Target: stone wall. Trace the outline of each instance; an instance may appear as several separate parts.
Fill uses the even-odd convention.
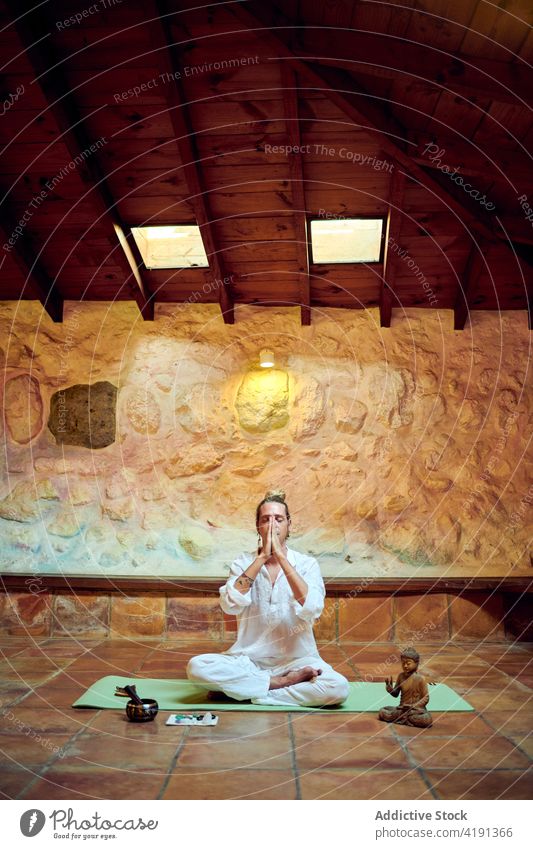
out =
[[[134,304],[67,303],[63,325],[53,324],[36,302],[0,303],[4,448],[0,462],[0,568],[2,572],[172,576],[223,576],[237,552],[255,547],[254,509],[268,488],[284,487],[294,520],[290,546],[318,556],[325,576],[519,576],[533,573],[529,544],[533,496],[526,455],[533,410],[530,357],[531,337],[524,312],[474,312],[470,329],[454,332],[449,311],[413,310],[394,316],[392,329],[380,329],[378,311],[314,310],[312,327],[300,327],[299,309],[237,307],[235,326],[224,325],[217,305],[157,305],[155,322],[143,322]],[[275,370],[259,370],[258,353],[265,346],[276,353]]]

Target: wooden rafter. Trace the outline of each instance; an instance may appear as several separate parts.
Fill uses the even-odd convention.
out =
[[[50,279],[40,262],[33,257],[28,249],[26,235],[22,234],[15,243],[10,254],[21,272],[30,290],[41,303],[53,322],[59,323],[63,322],[63,308],[64,302],[55,285],[54,281]],[[14,232],[15,225],[7,219],[5,210],[2,210],[0,224],[0,239],[2,244],[6,244]]]
[[[127,231],[118,213],[113,196],[109,188],[104,174],[94,154],[86,155],[95,144],[87,133],[74,98],[65,85],[61,69],[57,65],[58,59],[51,48],[49,38],[36,40],[35,33],[50,30],[42,5],[26,16],[20,16],[20,8],[14,0],[8,1],[19,37],[33,66],[37,83],[40,87],[61,133],[61,140],[66,146],[73,161],[82,158],[82,164],[78,169],[81,180],[92,189],[89,196],[97,211],[98,224],[116,247],[113,252],[113,259],[125,275],[124,283],[134,280],[132,293],[144,320],[154,320],[154,297],[149,295],[133,253],[128,244]]]
[[[311,325],[309,260],[307,218],[303,176],[303,166],[301,154],[301,138],[299,122],[297,88],[296,78],[293,69],[285,62],[282,66],[282,74],[283,96],[286,120],[288,142],[293,151],[288,155],[293,207],[293,217],[296,241],[296,248],[299,276],[299,286],[301,309],[301,325]]]
[[[157,53],[159,62],[165,65],[165,71],[173,81],[168,87],[167,103],[182,164],[182,170],[188,190],[189,198],[203,239],[213,278],[211,286],[218,291],[220,307],[225,324],[233,324],[235,320],[234,303],[228,287],[231,281],[220,253],[217,247],[215,232],[203,175],[198,163],[198,155],[194,132],[186,105],[186,98],[180,80],[181,75],[178,52],[170,27],[170,15],[173,9],[168,9],[163,0],[159,0],[156,5],[160,17],[168,54]],[[160,28],[155,22],[153,29]]]
[[[503,184],[515,183],[533,185],[533,178],[530,157],[524,152],[519,150],[516,144],[503,146],[490,144],[490,140],[479,144],[464,139],[460,134],[461,128],[457,127],[457,134],[437,130],[408,132],[409,152],[412,159],[425,168],[438,170],[446,163],[452,170],[457,166],[462,175],[481,177],[486,179],[487,175]]]
[[[454,306],[454,330],[463,330],[470,311],[470,301],[472,292],[479,277],[485,267],[485,262],[483,258],[483,249],[482,245],[473,245],[467,260],[466,266],[459,285]]]
[[[389,201],[386,229],[385,250],[382,281],[380,295],[380,322],[382,327],[390,327],[396,272],[398,261],[397,250],[391,249],[391,245],[398,245],[399,241],[402,223],[402,210],[406,178],[404,173],[395,162],[390,182]]]

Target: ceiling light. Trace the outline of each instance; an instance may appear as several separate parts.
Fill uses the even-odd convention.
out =
[[[260,351],[259,358],[260,366],[263,368],[272,368],[275,364],[274,355],[271,350],[264,349]]]

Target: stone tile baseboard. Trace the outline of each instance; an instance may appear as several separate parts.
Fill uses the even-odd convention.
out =
[[[425,643],[441,643],[451,639],[494,642],[533,640],[532,594],[487,589],[440,592],[371,592],[337,591],[329,592],[324,611],[315,628],[316,639],[322,642]],[[6,635],[19,635],[59,637],[69,635],[87,639],[107,637],[147,637],[181,640],[193,639],[234,640],[236,631],[235,618],[224,615],[218,604],[218,593],[212,590],[186,592],[183,588],[179,593],[150,591],[107,592],[83,589],[41,589],[37,592],[4,589],[0,596],[0,632]]]

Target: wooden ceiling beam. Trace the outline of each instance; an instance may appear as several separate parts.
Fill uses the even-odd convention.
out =
[[[97,212],[98,224],[106,233],[112,245],[116,246],[112,253],[113,263],[120,267],[125,276],[124,285],[133,280],[132,295],[138,306],[144,320],[154,320],[154,296],[149,295],[133,251],[130,246],[131,236],[126,230],[116,208],[116,204],[95,154],[95,140],[91,139],[84,128],[83,121],[74,98],[65,84],[58,59],[51,47],[50,38],[36,40],[35,33],[40,32],[46,33],[53,29],[41,5],[25,16],[20,16],[20,6],[13,0],[8,0],[8,5],[15,21],[14,25],[35,72],[36,82],[48,103],[48,108],[57,124],[61,134],[61,140],[65,145],[73,162],[82,161],[77,170],[83,183],[90,188],[89,198]]]
[[[481,244],[472,246],[458,289],[454,306],[454,330],[463,330],[470,312],[470,304],[471,296],[478,279],[485,268],[486,268],[484,256],[483,247]]]
[[[228,288],[232,277],[227,273],[224,262],[217,246],[217,241],[204,178],[198,163],[199,157],[194,131],[186,104],[187,100],[180,81],[181,73],[179,50],[171,31],[170,16],[174,10],[168,8],[164,0],[156,0],[155,4],[161,20],[160,25],[156,20],[152,26],[152,30],[157,38],[162,32],[168,52],[157,52],[158,63],[165,65],[164,70],[169,76],[169,82],[167,98],[168,111],[174,131],[182,165],[182,170],[189,194],[189,201],[193,209],[204,243],[212,277],[211,285],[214,291],[218,290],[219,303],[224,322],[233,325],[235,321],[234,303]]]
[[[533,275],[532,271],[533,263],[533,248],[529,245],[519,245],[515,246],[516,254],[516,261],[519,267],[521,278],[524,284],[525,296],[528,315],[528,328],[533,331]]]
[[[379,306],[381,327],[390,327],[397,265],[398,265],[398,252],[402,221],[402,210],[406,179],[405,173],[399,168],[398,164],[394,162],[390,183],[388,212],[387,216],[384,263]]]
[[[63,310],[64,302],[56,287],[55,283],[48,275],[40,262],[31,253],[28,247],[26,234],[21,234],[9,252],[23,276],[30,290],[41,303],[53,322],[60,324],[63,320]],[[0,214],[0,239],[2,245],[9,244],[9,240],[15,236],[15,225],[8,219],[4,208]],[[5,259],[5,254],[0,266],[0,272]]]
[[[293,207],[293,214],[296,242],[296,250],[299,274],[299,284],[301,304],[301,325],[311,325],[310,290],[309,261],[308,230],[303,175],[303,166],[301,152],[301,139],[298,109],[297,81],[293,70],[287,63],[283,63],[281,68],[282,73],[283,96],[286,121],[288,142],[293,151],[288,155]]]
[[[408,132],[409,154],[415,162],[428,169],[439,170],[445,164],[453,171],[456,167],[462,175],[480,177],[485,180],[490,179],[508,186],[515,182],[521,185],[533,186],[533,176],[531,166],[531,159],[514,144],[495,144],[488,138],[478,142],[466,140],[460,135],[461,129],[459,125],[455,136],[433,125],[428,131]]]

